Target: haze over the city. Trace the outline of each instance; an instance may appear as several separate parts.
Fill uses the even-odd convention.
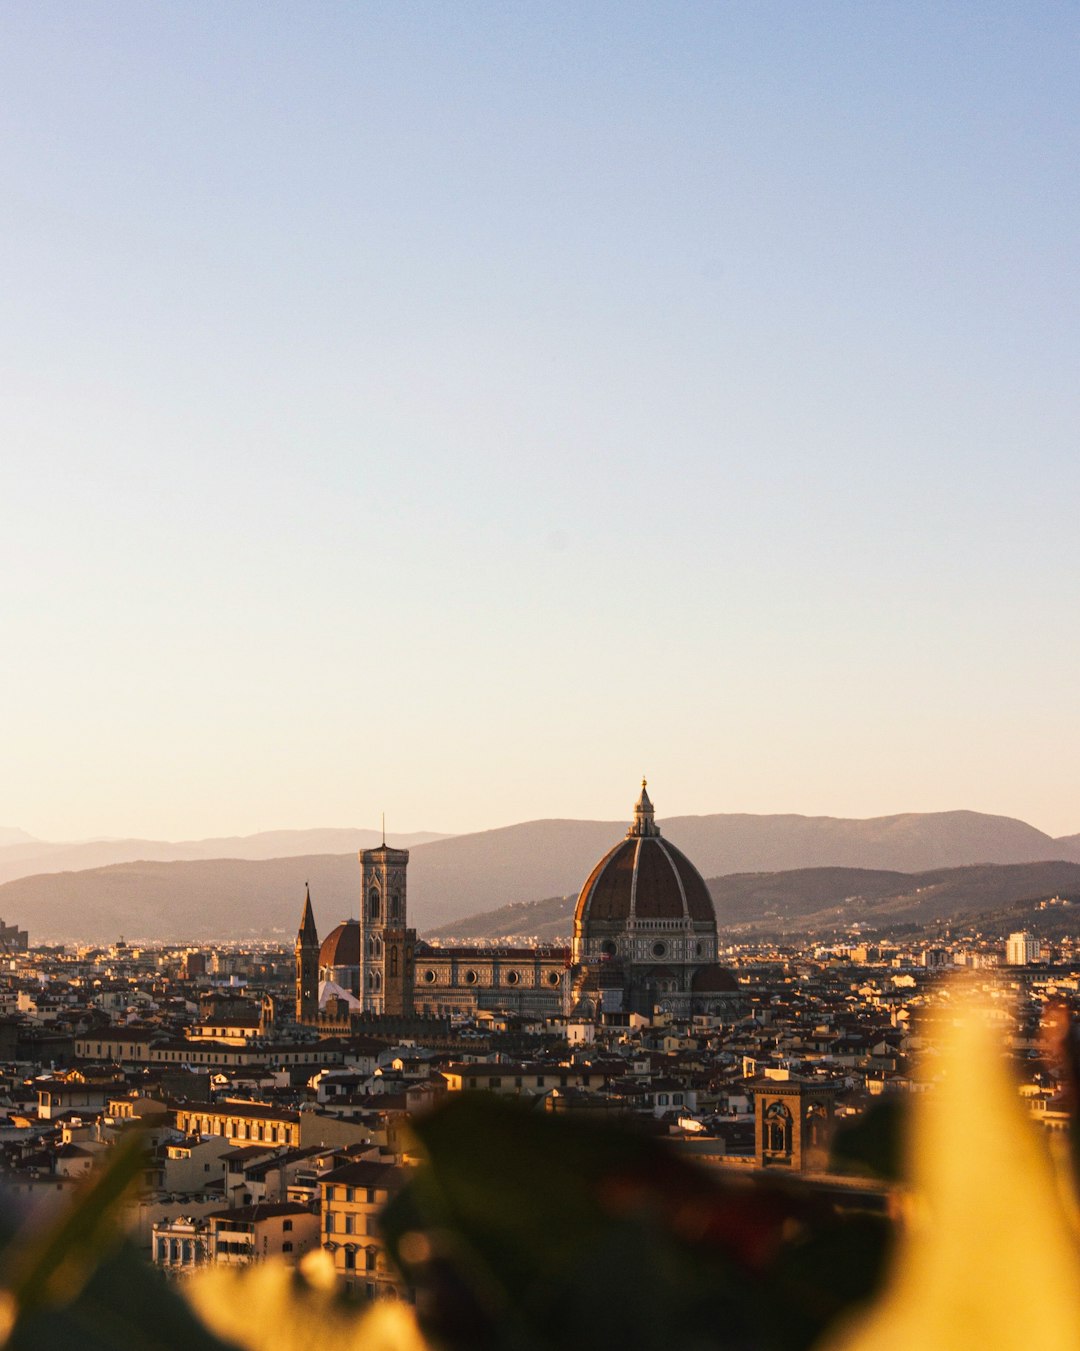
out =
[[[170,840],[338,825],[460,833],[540,817],[624,820],[644,772],[661,817],[716,812],[870,815],[963,808],[1018,817],[1054,835],[1080,831],[1078,681],[1077,222],[1078,10],[1066,5],[361,4],[139,5],[11,2],[0,13],[0,172],[3,176],[0,611],[3,619],[1,824],[55,841],[126,835]]]

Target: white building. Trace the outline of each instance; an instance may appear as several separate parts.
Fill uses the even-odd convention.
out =
[[[1009,966],[1026,966],[1040,960],[1041,952],[1040,944],[1037,938],[1028,931],[1020,931],[1009,934],[1006,947],[1006,961]]]

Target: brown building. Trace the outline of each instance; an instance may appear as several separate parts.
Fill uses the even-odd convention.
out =
[[[755,1101],[755,1161],[760,1168],[780,1167],[792,1172],[823,1172],[827,1170],[830,1142],[834,1119],[834,1103],[837,1086],[830,1082],[795,1078],[775,1079],[766,1077],[753,1080],[749,1087]]]
[[[573,948],[435,947],[419,941],[407,925],[406,874],[409,852],[388,847],[361,851],[361,917],[340,923],[319,946],[308,896],[297,941],[297,1015],[300,1022],[344,1023],[350,1015],[451,1015],[487,1010],[542,1017],[576,1010],[582,1017],[597,1018],[603,1013],[722,1013],[739,991],[730,973],[717,964],[718,940],[715,914],[707,886],[692,862],[661,835],[644,782],[627,836],[604,855],[587,879],[575,908]],[[318,975],[318,1014],[314,1012],[314,970]]]
[[[627,835],[598,862],[581,891],[575,912],[572,955],[574,975],[575,1012],[587,1016],[602,1012],[653,1014],[654,1010],[684,1015],[723,1012],[739,989],[730,973],[718,965],[718,934],[711,894],[697,869],[679,849],[662,838],[644,779]]]

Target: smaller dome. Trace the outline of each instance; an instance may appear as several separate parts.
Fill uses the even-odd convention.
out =
[[[328,934],[321,945],[319,955],[319,966],[326,967],[360,966],[360,927],[358,919],[350,919],[340,924]]]
[[[731,972],[717,963],[699,968],[694,974],[692,980],[692,988],[695,993],[736,993],[740,990],[738,984]]]

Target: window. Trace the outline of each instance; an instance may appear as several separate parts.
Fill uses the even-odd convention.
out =
[[[282,1243],[282,1253],[291,1253],[293,1250],[293,1245],[291,1241]]]
[[[352,1187],[345,1187],[345,1201],[350,1203],[355,1201],[355,1189]]]
[[[509,971],[506,976],[506,983],[509,985],[515,985],[519,983],[520,977],[519,973],[516,971]]]
[[[659,1093],[657,1096],[657,1102],[659,1106],[667,1106],[669,1101],[668,1093]]]
[[[354,1216],[351,1214],[345,1214],[343,1217],[343,1232],[348,1235],[354,1234]]]
[[[381,911],[380,896],[377,887],[372,887],[369,893],[369,905],[368,909],[369,919],[374,920],[379,920]]]
[[[287,1232],[292,1231],[293,1227],[293,1222],[290,1218],[283,1221],[283,1231]]]
[[[782,1102],[776,1100],[765,1111],[763,1124],[764,1134],[764,1147],[767,1151],[789,1155],[791,1151],[791,1132],[792,1120],[790,1112]]]
[[[658,942],[653,945],[652,952],[655,957],[663,957],[667,951],[666,945],[662,942]]]
[[[681,1092],[672,1094],[672,1101],[673,1105],[683,1105],[684,1096]]]
[[[368,1247],[365,1252],[365,1271],[372,1272],[376,1270],[376,1266],[377,1254],[374,1248]]]
[[[356,1265],[355,1256],[355,1251],[350,1247],[344,1248],[344,1265],[345,1269],[350,1271],[355,1270]]]

